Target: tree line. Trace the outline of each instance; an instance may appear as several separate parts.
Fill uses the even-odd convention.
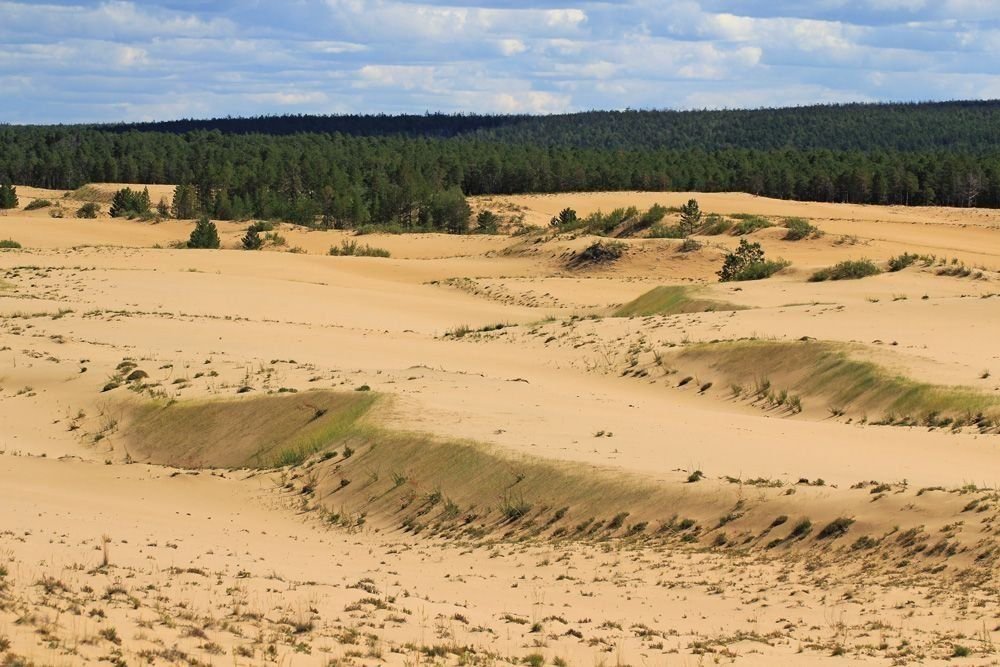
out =
[[[622,112],[629,122],[611,122],[614,112],[598,112],[571,117],[489,117],[477,126],[476,117],[433,116],[422,126],[410,117],[373,117],[373,135],[340,132],[250,133],[249,128],[265,129],[280,119],[247,119],[246,132],[225,132],[218,128],[178,132],[119,126],[0,126],[0,181],[68,191],[89,182],[180,183],[171,211],[181,218],[270,219],[338,228],[393,227],[401,231],[422,230],[465,231],[470,225],[466,195],[618,190],[741,192],[784,199],[879,204],[1000,207],[1000,122],[989,122],[1000,106],[989,102],[952,105],[856,106],[750,112]],[[778,146],[779,130],[814,126],[827,120],[843,130],[864,126],[873,149],[846,149],[828,129],[825,147]],[[710,126],[691,133],[705,145],[687,146],[688,140],[649,139],[645,145],[637,138],[644,123],[693,127],[708,113]],[[893,145],[875,120],[887,115],[898,120],[887,125],[894,133],[901,127],[923,128],[928,118],[942,121],[931,146],[900,138]],[[362,132],[364,117],[352,117],[352,132]],[[124,211],[136,203],[122,201]]]

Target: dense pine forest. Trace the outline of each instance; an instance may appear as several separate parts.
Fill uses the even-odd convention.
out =
[[[265,218],[328,226],[392,225],[404,229],[466,230],[469,213],[463,195],[602,190],[737,191],[787,199],[882,204],[1000,207],[1000,102],[960,102],[935,104],[830,106],[748,111],[646,111],[598,112],[544,117],[455,115],[389,116],[290,116],[118,125],[0,126],[0,181],[66,190],[91,182],[171,183],[189,185],[192,210],[221,219]]]

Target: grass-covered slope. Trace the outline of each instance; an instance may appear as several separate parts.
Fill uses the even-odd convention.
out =
[[[635,316],[642,317],[658,315],[670,315],[688,313],[743,310],[745,307],[730,303],[700,298],[696,296],[690,288],[683,286],[660,286],[617,308],[613,313],[613,317],[630,317]]]
[[[191,468],[236,468],[245,467],[266,468],[299,463],[310,455],[361,430],[360,420],[374,404],[375,396],[364,392],[337,393],[329,392],[307,392],[245,398],[236,400],[212,400],[146,404],[133,410],[125,435],[129,455],[137,461]]]

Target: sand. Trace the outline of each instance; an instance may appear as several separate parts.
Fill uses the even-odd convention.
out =
[[[769,255],[790,259],[792,267],[767,281],[719,284],[713,276],[735,236],[704,237],[697,253],[677,253],[677,240],[630,239],[622,261],[573,270],[566,259],[595,239],[571,236],[367,235],[353,240],[390,250],[391,258],[329,257],[348,234],[278,227],[287,243],[255,253],[235,249],[246,224],[220,223],[223,251],[177,250],[193,222],[51,219],[44,209],[0,215],[0,237],[18,240],[24,249],[0,251],[0,569],[0,654],[40,664],[436,664],[810,664],[845,658],[877,664],[991,663],[998,619],[996,505],[998,433],[988,426],[875,425],[885,415],[820,393],[804,394],[801,414],[731,395],[731,379],[710,363],[684,361],[684,349],[750,338],[791,344],[805,337],[833,343],[916,383],[969,388],[978,395],[1000,398],[1000,215],[992,211],[808,204],[732,194],[605,193],[498,198],[472,202],[542,224],[567,205],[583,213],[623,206],[676,205],[696,196],[706,212],[808,217],[826,233],[822,238],[788,243],[775,228],[754,233]],[[352,514],[397,471],[363,469],[338,458],[313,469],[355,477],[342,495],[310,495],[306,467],[283,470],[187,470],[136,461],[129,448],[130,407],[148,401],[236,400],[281,391],[352,391],[363,386],[381,396],[370,419],[380,429],[468,443],[596,480],[625,479],[668,493],[664,506],[607,507],[607,515],[630,511],[619,532],[555,540],[514,521],[477,538],[404,530],[392,512],[373,512],[361,523],[330,522],[331,514]],[[661,284],[690,286],[702,298],[738,304],[746,310],[613,319],[612,310]],[[857,281],[807,282],[813,270],[847,259],[885,260],[906,250],[946,259]],[[690,543],[654,529],[674,515],[696,519],[704,531]],[[128,359],[150,377],[102,392]],[[816,526],[809,536],[764,548],[806,517]],[[817,533],[838,516],[854,519],[845,535],[819,540]],[[966,277],[937,274],[954,259],[972,268]],[[64,194],[19,187],[22,201]],[[878,549],[851,549],[861,535],[878,540]],[[560,494],[534,501],[537,515]],[[478,499],[481,512],[498,503],[493,496]]]

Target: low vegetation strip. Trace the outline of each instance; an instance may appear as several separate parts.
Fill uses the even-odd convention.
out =
[[[613,317],[630,317],[635,316],[642,317],[658,315],[669,315],[689,313],[742,310],[746,307],[735,304],[707,299],[697,298],[691,288],[684,286],[659,286],[640,296],[634,300],[621,306],[613,312]]]
[[[824,399],[833,411],[841,414],[849,410],[860,415],[870,415],[884,423],[908,423],[932,426],[975,426],[990,428],[1000,417],[1000,397],[963,387],[936,385],[915,380],[892,372],[872,362],[852,358],[849,347],[829,342],[808,340],[790,342],[752,340],[746,341],[711,343],[693,346],[680,353],[679,359],[707,363],[712,369],[722,373],[733,383],[773,383],[806,396]]]
[[[330,392],[304,392],[293,394],[249,397],[240,399],[146,404],[133,409],[124,434],[130,456],[139,461],[188,468],[267,468],[297,464],[329,444],[365,430],[361,420],[377,399],[375,395],[365,392],[338,393]]]

